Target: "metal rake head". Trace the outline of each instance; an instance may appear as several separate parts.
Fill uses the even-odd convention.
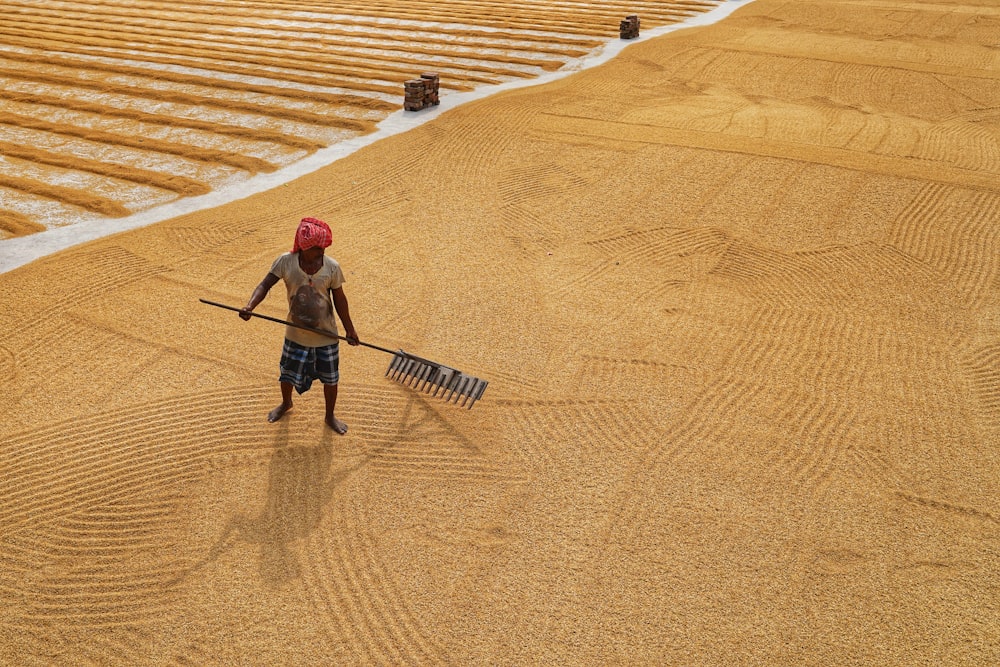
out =
[[[439,394],[446,401],[453,401],[457,404],[470,409],[483,394],[489,382],[464,374],[453,368],[409,354],[400,350],[394,354],[385,375],[407,386],[429,393],[436,398]]]

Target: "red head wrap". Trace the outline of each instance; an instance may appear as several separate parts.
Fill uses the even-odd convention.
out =
[[[330,227],[324,222],[315,218],[307,217],[302,219],[296,231],[292,253],[297,252],[314,247],[328,248],[332,243],[332,233]]]

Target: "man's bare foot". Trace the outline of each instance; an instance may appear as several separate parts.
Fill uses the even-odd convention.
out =
[[[326,421],[327,425],[331,428],[337,433],[342,435],[346,433],[348,429],[347,423],[335,418],[327,418]]]
[[[287,411],[288,411],[293,407],[291,403],[287,404],[283,403],[276,407],[268,414],[267,421],[272,423],[281,419]]]

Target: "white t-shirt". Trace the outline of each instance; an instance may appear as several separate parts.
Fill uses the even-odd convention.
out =
[[[273,262],[270,272],[285,282],[289,304],[288,321],[332,332],[338,334],[335,310],[328,290],[340,288],[345,281],[340,265],[332,258],[325,256],[322,267],[314,274],[310,276],[301,269],[298,262],[298,253],[289,252],[281,255]],[[318,347],[336,343],[339,339],[292,327],[286,327],[286,338],[306,347]]]

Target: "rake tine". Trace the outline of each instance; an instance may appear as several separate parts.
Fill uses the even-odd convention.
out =
[[[419,384],[421,376],[426,369],[426,365],[421,362],[417,362],[413,369],[407,385],[408,387],[415,388]]]
[[[406,386],[416,389],[420,383],[420,379],[423,375],[425,370],[427,370],[427,364],[420,361],[418,361],[416,366],[413,367],[413,373],[410,377],[410,383]]]
[[[468,400],[469,396],[471,392],[474,388],[478,380],[474,377],[468,376],[466,385],[463,387],[462,394],[463,398],[460,404],[463,408],[465,406]],[[458,404],[457,400],[455,404]]]
[[[393,357],[386,371],[385,375],[391,379],[395,380],[399,368],[401,364],[402,358],[399,351]]]
[[[444,373],[438,379],[437,385],[432,396],[436,398],[439,394],[442,396],[446,394],[448,389],[448,386],[454,374],[452,373]]]
[[[453,373],[453,371],[446,367],[439,367],[438,371],[433,379],[432,386],[427,391],[436,397],[443,387],[448,381]]]
[[[412,379],[412,375],[414,371],[418,366],[419,362],[409,357],[406,364],[405,364],[401,382],[405,385]]]
[[[427,375],[433,370],[432,367],[426,364],[422,364],[419,369],[418,373],[416,374],[413,386],[417,391],[420,391],[421,387],[425,382]]]
[[[474,403],[480,399],[483,395],[488,385],[487,381],[481,379],[480,384],[472,403],[469,404],[470,410]]]
[[[412,373],[419,363],[416,361],[411,359],[408,364],[407,364],[403,373],[403,379],[402,381],[404,385],[409,386],[408,382],[409,383],[412,378]]]
[[[437,366],[428,366],[427,372],[425,373],[421,384],[418,388],[419,391],[427,392],[432,380],[440,370]]]
[[[468,407],[470,410],[472,406],[478,398],[482,389],[482,380],[476,378],[474,383],[469,392],[468,397]],[[467,403],[463,401],[463,408]]]
[[[487,384],[484,380],[479,380],[479,384],[475,393],[472,397],[470,402],[467,409],[471,409],[475,403],[482,395],[485,390]]]
[[[393,380],[398,382],[403,375],[407,361],[405,357],[401,357],[392,378]]]
[[[457,397],[455,401],[456,405],[464,406],[466,402],[468,397],[468,392],[474,384],[474,378],[466,377],[464,381],[460,390],[460,394],[462,397],[462,401],[460,405],[458,399]]]
[[[455,375],[450,378],[447,386],[442,394],[441,398],[446,402],[450,402],[451,398],[455,391],[460,376]]]
[[[439,369],[439,371],[435,377],[432,386],[429,390],[432,396],[436,397],[441,390],[442,392],[442,387],[447,381],[451,374],[443,370]]]
[[[468,402],[468,409],[470,409],[481,396],[485,389],[486,382],[478,378],[473,378],[473,383],[466,395],[466,400],[463,400],[462,407],[466,407],[466,402]]]
[[[458,373],[453,376],[452,380],[449,384],[450,392],[443,398],[447,402],[451,402],[457,391],[462,379],[462,375]]]
[[[467,381],[467,379],[460,375],[456,384],[455,389],[446,401],[451,402],[454,396],[454,402],[457,404],[463,388]]]
[[[452,390],[446,399],[445,398],[446,402],[450,402],[454,401],[457,402],[457,399],[460,395],[460,388],[463,381],[463,377],[459,374],[455,379]]]
[[[405,360],[401,350],[395,354],[386,373],[387,377],[392,372],[391,379],[396,380],[400,373]]]
[[[423,383],[418,390],[429,393],[432,386],[434,386],[434,382],[440,372],[440,367],[431,367],[425,378]]]
[[[414,388],[419,391],[421,387],[425,382],[427,377],[433,371],[433,367],[426,364],[422,364],[417,375],[415,377]]]
[[[425,375],[430,369],[429,365],[420,362],[414,374],[413,378],[412,387],[419,390],[419,387]]]
[[[402,371],[403,366],[405,363],[405,357],[397,357],[393,364],[392,371],[391,380],[397,381]]]

